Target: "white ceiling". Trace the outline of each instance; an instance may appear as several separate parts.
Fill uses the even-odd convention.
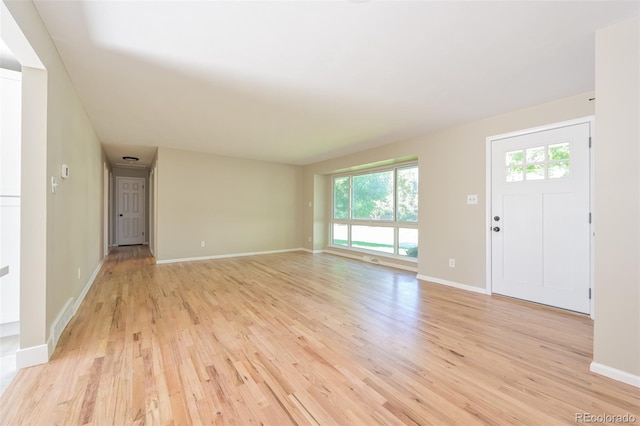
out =
[[[638,15],[639,2],[592,1],[548,2],[472,2],[330,1],[321,2],[229,1],[62,1],[36,0],[35,5],[47,27],[98,134],[114,164],[121,156],[144,151],[141,162],[149,162],[149,147],[168,147],[302,165],[402,139],[434,130],[593,90],[595,29]]]

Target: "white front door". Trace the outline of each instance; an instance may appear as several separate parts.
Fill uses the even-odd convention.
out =
[[[579,312],[590,313],[590,149],[590,122],[575,124],[491,141],[492,171],[492,206],[491,217],[492,237],[491,264],[492,292]]]
[[[116,177],[117,187],[117,213],[118,245],[128,245],[143,244],[145,241],[145,222],[144,203],[145,197],[144,188],[145,178],[140,178]]]

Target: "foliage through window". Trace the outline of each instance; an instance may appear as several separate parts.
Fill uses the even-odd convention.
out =
[[[565,178],[570,177],[570,142],[564,142],[549,145],[529,148],[522,150],[510,151],[505,154],[505,166],[506,164],[505,178],[506,182],[518,182],[550,179]]]
[[[412,164],[390,168],[333,177],[333,217],[331,229],[332,233],[331,239],[332,245],[381,252],[408,257],[418,257],[418,165]]]

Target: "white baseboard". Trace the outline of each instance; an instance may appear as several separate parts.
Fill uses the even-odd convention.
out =
[[[267,251],[239,253],[231,254],[217,255],[197,257],[170,259],[157,260],[155,264],[164,264],[184,262],[197,261],[209,260],[227,258],[240,257],[261,255],[270,254],[299,251],[303,249],[297,248],[287,249]]]
[[[450,281],[418,274],[417,279],[434,283],[448,286],[464,290],[487,295],[490,293],[484,288],[482,288],[465,284],[458,283]]]
[[[590,365],[590,371],[597,374],[602,375],[621,382],[640,388],[640,376],[636,375],[611,367],[599,363],[593,362]]]
[[[88,280],[83,289],[81,293],[76,300],[73,307],[73,315],[75,315],[79,307],[83,301],[86,295],[93,284],[102,267],[104,263],[104,259],[99,262],[94,271]]]
[[[302,251],[313,254],[319,254],[324,253],[324,250],[313,250],[305,248],[300,248],[299,251]]]
[[[74,314],[73,302],[73,298],[69,298],[63,307],[59,312],[56,318],[53,322],[50,328],[49,338],[47,341],[47,345],[49,350],[49,354],[52,354],[54,350],[57,345],[59,338]]]
[[[17,369],[21,369],[41,364],[48,362],[49,358],[48,344],[41,345],[20,349],[16,353],[16,365]]]
[[[51,326],[47,344],[49,355],[53,354],[62,333],[72,318],[77,312],[86,295],[93,284],[104,263],[104,259],[97,264],[97,266],[85,285],[79,296],[75,300],[75,304],[73,298],[69,298],[58,314]]]

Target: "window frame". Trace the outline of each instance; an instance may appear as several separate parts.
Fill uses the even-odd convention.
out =
[[[329,234],[329,247],[366,253],[380,256],[391,257],[411,262],[417,262],[417,257],[400,254],[399,229],[419,229],[419,214],[416,221],[398,220],[398,171],[404,169],[417,168],[419,177],[418,161],[412,161],[391,165],[335,174],[330,179],[331,204]],[[354,177],[377,173],[387,171],[393,171],[393,219],[353,219],[352,207],[354,186],[353,181]],[[383,251],[352,246],[352,226],[364,226],[384,228],[393,228],[393,253]],[[347,209],[347,219],[336,219],[335,192],[335,180],[347,177],[349,185]],[[346,245],[334,244],[334,225],[347,225]]]

